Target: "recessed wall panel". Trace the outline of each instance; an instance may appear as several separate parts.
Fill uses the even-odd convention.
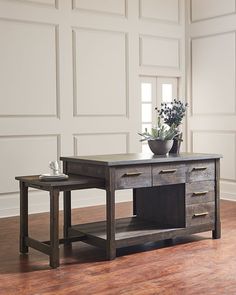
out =
[[[168,38],[164,38],[149,36],[140,36],[140,65],[147,66],[151,66],[173,68],[179,68],[179,40],[175,39]]]
[[[235,155],[236,151],[235,140],[235,134],[233,133],[208,132],[194,131],[193,134],[193,152],[206,153],[214,153],[223,155],[223,158],[221,160],[221,178],[231,180],[235,180],[236,175],[235,170],[235,160],[236,162]]]
[[[15,176],[30,175],[34,175],[44,173],[49,173],[49,169],[48,167],[49,161],[57,160],[59,156],[58,153],[59,148],[58,145],[58,135],[50,135],[48,136],[18,136],[0,137],[0,159],[1,167],[5,167],[1,172],[1,183],[0,194],[14,192],[18,191],[18,183],[14,180]]]
[[[91,11],[96,12],[102,12],[116,14],[121,15],[125,15],[126,4],[126,0],[79,0],[74,0],[73,3],[73,8]]]
[[[191,9],[192,21],[195,21],[210,18],[219,16],[227,14],[234,13],[235,11],[235,0],[229,0],[225,1],[219,0],[191,0]]]
[[[20,0],[18,1],[25,2],[40,4],[54,6],[56,5],[56,1],[58,0]]]
[[[219,35],[200,38],[192,40],[192,89],[193,111],[196,114],[230,114],[235,113],[235,33],[227,33]]]
[[[58,97],[57,88],[56,43],[56,30],[55,26],[41,24],[21,22],[0,20],[0,40],[1,44],[0,49],[0,79],[1,83],[0,92],[0,116],[57,116],[57,101]]]
[[[119,133],[115,134],[95,134],[75,135],[74,137],[75,151],[75,155],[92,155],[109,154],[126,153],[127,151],[127,134],[122,133]]]
[[[179,1],[177,0],[140,0],[140,17],[151,19],[159,21],[178,22],[179,20]]]
[[[124,33],[104,31],[94,30],[74,30],[73,38],[74,46],[74,115],[115,116],[126,116],[127,92],[127,76],[126,61],[127,57],[126,46],[126,36]]]

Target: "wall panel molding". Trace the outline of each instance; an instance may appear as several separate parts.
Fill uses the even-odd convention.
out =
[[[225,181],[234,182],[236,183],[236,131],[220,130],[197,130],[195,129],[190,131],[191,152],[214,153],[221,154],[224,156],[221,160],[221,180]],[[212,134],[215,138],[211,138],[211,141],[208,136],[208,141],[204,139],[204,150],[194,149],[194,136],[198,134],[203,134],[207,139],[207,135],[212,136]],[[216,151],[218,148],[223,150],[223,144],[225,147],[225,153]],[[230,177],[225,177],[223,174],[225,173],[234,175]],[[220,139],[220,136],[226,137],[228,136],[227,140]],[[229,143],[230,137],[232,141],[233,142]],[[229,173],[229,169],[233,170]],[[213,143],[215,139],[215,144]],[[205,143],[208,142],[208,144]]]
[[[80,138],[87,137],[92,137],[95,141],[95,138],[107,136],[108,137],[108,141],[111,142],[110,137],[113,137],[113,141],[116,136],[123,136],[125,141],[124,144],[125,145],[121,148],[123,149],[122,153],[128,153],[129,151],[129,133],[127,132],[104,132],[100,133],[79,133],[73,134],[74,148],[74,156],[78,156],[79,146],[79,136]],[[112,153],[119,153],[119,151],[115,152],[109,152]],[[86,156],[86,153],[82,153],[85,154]],[[96,155],[96,152],[95,153]]]
[[[129,62],[128,51],[128,33],[116,31],[105,30],[101,30],[90,28],[83,28],[73,27],[72,33],[73,45],[73,111],[74,117],[128,117],[129,115],[129,71],[128,67]],[[91,112],[85,111],[87,112],[79,112],[80,105],[79,100],[78,89],[80,88],[78,84],[78,80],[79,76],[78,72],[78,68],[81,68],[77,64],[78,60],[77,53],[78,48],[77,47],[77,32],[102,34],[107,34],[111,36],[118,36],[122,37],[124,44],[124,60],[121,62],[124,62],[124,72],[121,74],[124,75],[125,88],[124,92],[124,111],[115,113],[112,109],[111,112],[106,112],[100,111],[99,113]],[[96,97],[100,96],[98,93]],[[113,70],[111,67],[111,73]],[[96,98],[94,96],[93,100]],[[110,75],[109,73],[107,77]],[[118,98],[121,99],[121,97]]]
[[[34,5],[37,7],[41,7],[39,6],[46,8],[44,7],[53,8],[58,8],[58,1],[60,0],[10,0],[19,4]]]
[[[48,105],[48,101],[45,101],[45,97],[41,96],[38,98],[37,103],[34,107],[32,104],[31,99],[35,99],[33,94],[28,98],[28,102],[22,101],[20,107],[25,106],[24,110],[31,108],[32,110],[28,112],[25,112],[19,109],[17,109],[12,113],[8,111],[4,111],[5,101],[1,101],[4,105],[1,105],[0,117],[4,118],[31,117],[55,117],[60,118],[60,102],[59,59],[59,30],[58,25],[38,22],[31,21],[27,21],[4,18],[0,18],[0,22],[8,24],[22,31],[22,36],[24,30],[26,35],[26,33],[32,34],[34,27],[38,29],[37,35],[43,36],[43,32],[39,34],[39,28],[42,27],[45,33],[45,27],[52,31],[47,34],[51,34],[53,39],[49,41],[52,42],[54,48],[50,48],[50,53],[53,57],[53,61],[50,57],[51,66],[55,68],[55,72],[53,73],[51,78],[55,83],[55,88],[51,88],[50,91],[54,93],[54,98],[52,97],[51,105],[52,106]],[[12,51],[12,56],[14,56],[16,63],[19,63],[18,68],[22,71],[28,68],[21,64],[21,54],[18,58],[17,52],[13,52],[13,49],[10,51],[5,48],[2,47],[2,54],[4,54],[3,50],[5,50],[6,56]],[[27,73],[31,79],[34,79],[34,72]],[[45,112],[50,106],[53,111],[44,113],[43,107],[45,107]],[[22,84],[27,82],[24,79],[21,84],[20,81],[18,87],[22,89]],[[44,47],[41,51],[41,56],[37,57],[41,59],[45,51]],[[32,65],[29,63],[27,66],[31,69],[37,73],[37,69],[32,69]],[[41,87],[38,89],[34,89],[36,97],[39,89],[41,91]],[[26,61],[27,59],[25,51],[24,53],[21,53]],[[13,95],[17,98],[18,93],[11,94],[13,101]],[[15,39],[9,40],[8,38],[7,42],[15,42]],[[10,79],[12,84],[13,83],[12,79],[13,75],[11,73]],[[24,76],[24,73],[19,72],[19,76]],[[21,39],[20,42],[23,45],[24,40]],[[45,77],[46,84],[50,84],[49,83]],[[28,38],[26,37],[25,41],[29,42]],[[6,72],[2,73],[5,78]],[[29,81],[28,87],[32,82],[33,81]],[[12,62],[12,67],[16,66]],[[36,112],[31,112],[34,108]],[[52,95],[48,93],[49,98]],[[12,110],[14,104],[11,104]],[[2,37],[5,35],[3,31]],[[37,84],[37,80],[33,82]],[[12,27],[10,29],[14,31]],[[4,97],[3,93],[1,97]],[[37,60],[34,61],[36,64]],[[36,48],[34,43],[34,48]],[[16,47],[14,46],[11,47],[14,48]],[[52,71],[52,68],[49,69]],[[33,92],[33,89],[30,90]],[[23,88],[27,89],[27,87]],[[41,108],[41,110],[37,110]],[[0,35],[1,37],[1,30]],[[1,77],[1,71],[0,74]]]
[[[163,37],[150,35],[139,35],[139,62],[140,66],[148,67],[165,68],[171,69],[180,70],[180,58],[181,60],[180,54],[181,50],[180,39]],[[166,52],[165,59],[163,53],[168,50],[168,55]],[[151,58],[151,50],[154,55]],[[160,53],[157,53],[159,49]],[[146,45],[145,43],[146,40]]]
[[[61,153],[61,138],[60,134],[42,134],[38,135],[34,134],[32,135],[18,135],[0,136],[1,162],[7,169],[3,175],[2,174],[2,179],[4,184],[1,188],[0,195],[11,194],[16,193],[19,191],[14,189],[13,190],[8,188],[14,183],[14,188],[16,188],[16,183],[13,177],[21,175],[34,174],[47,173],[49,169],[48,166],[49,161],[54,160],[59,160]],[[37,162],[37,167],[41,167],[36,171],[35,165]],[[17,150],[13,151],[16,146]],[[43,171],[39,170],[41,169],[46,169]]]
[[[117,17],[126,17],[127,19],[128,13],[128,5],[127,0],[122,0],[123,2],[124,9],[123,12],[118,12],[112,11],[108,9],[109,10],[102,9],[100,5],[99,7],[99,0],[97,0],[98,4],[96,8],[82,7],[84,6],[80,7],[78,4],[77,6],[77,0],[72,0],[72,9],[75,10],[82,12],[94,13],[100,15],[110,16]],[[116,1],[118,0],[114,0]]]
[[[236,13],[236,5],[234,0],[229,0],[232,1],[231,4],[232,7],[229,9],[228,10],[230,11],[223,13],[214,13],[213,11],[212,15],[206,16],[204,16],[194,17],[194,12],[193,14],[194,7],[193,2],[197,0],[190,0],[190,19],[191,23],[195,23],[203,21],[211,20],[212,19],[219,18],[232,15]],[[206,3],[206,7],[205,12],[207,9],[207,2],[208,1],[204,0],[205,5]],[[225,5],[224,6],[228,3],[226,2],[221,2]],[[214,4],[216,4],[215,2]]]
[[[193,84],[193,57],[194,59],[193,52],[193,42],[199,40],[206,40],[211,38],[220,37],[226,36],[232,34],[234,35],[234,39],[233,44],[235,47],[236,37],[236,31],[227,31],[227,32],[211,34],[198,36],[191,37],[189,40],[189,44],[190,60],[189,62],[191,71],[190,72],[189,82],[190,102],[190,108],[191,116],[216,116],[220,115],[225,116],[235,116],[236,114],[236,91],[235,86],[233,87],[234,95],[233,104],[234,102],[234,108],[230,107],[230,112],[223,112],[219,111],[215,112],[203,112],[205,113],[195,111],[194,109],[194,105]],[[234,63],[232,63],[234,73],[234,77],[236,73],[236,59],[235,50],[234,53]],[[217,86],[216,85],[220,87],[219,83],[217,83],[213,85]],[[230,49],[230,46],[226,46],[226,48]],[[212,47],[212,51],[213,50],[217,47]],[[226,60],[223,57],[222,58],[222,60]],[[223,42],[219,42],[220,45]],[[217,64],[217,60],[215,64],[216,66]],[[229,87],[225,88],[229,90]]]
[[[162,17],[149,16],[144,14],[143,11],[143,1],[146,1],[144,0],[139,0],[139,18],[142,20],[154,22],[159,22],[169,24],[173,24],[180,25],[180,15],[181,7],[180,0],[175,0],[175,1],[177,4],[177,15],[176,19],[169,19],[165,18],[165,16],[163,13]],[[163,2],[165,2],[164,0]]]

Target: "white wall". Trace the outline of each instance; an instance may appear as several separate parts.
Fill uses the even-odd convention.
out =
[[[188,68],[187,72],[188,80],[188,95],[190,102],[190,111],[188,123],[188,150],[195,152],[200,152],[219,153],[223,155],[221,163],[221,198],[232,199],[236,200],[236,95],[236,78],[235,74],[236,52],[235,44],[236,38],[236,8],[234,0],[187,0],[187,7],[186,38],[188,58],[187,59]]]
[[[0,0],[0,162],[2,168],[0,174],[1,183],[0,194],[0,217],[19,214],[19,203],[18,184],[13,178],[17,175],[37,174],[48,171],[48,162],[61,156],[110,153],[136,152],[141,150],[137,134],[140,129],[141,114],[140,105],[140,77],[146,76],[159,77],[175,77],[179,79],[180,94],[184,97],[185,60],[184,32],[185,28],[183,0],[11,0]],[[95,191],[74,193],[73,207],[104,204],[104,193]],[[46,193],[31,191],[30,196],[30,212],[39,212],[48,210],[48,198]],[[117,197],[118,201],[129,200],[126,190]]]

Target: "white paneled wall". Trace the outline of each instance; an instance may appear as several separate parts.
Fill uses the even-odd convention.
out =
[[[186,26],[187,33],[186,38],[188,58],[187,57],[188,69],[187,73],[188,79],[188,94],[190,105],[190,114],[188,122],[188,150],[196,152],[201,152],[218,153],[224,155],[221,164],[221,177],[222,181],[221,190],[221,197],[236,200],[236,127],[236,95],[235,91],[236,87],[235,65],[236,61],[235,35],[236,31],[236,21],[235,0],[187,0],[187,14],[188,14]]]
[[[220,17],[234,13],[235,13],[235,0],[226,0],[228,1],[220,0],[190,0],[191,2],[191,9],[190,13],[192,22],[205,20],[216,17]]]
[[[18,184],[13,178],[17,175],[35,174],[48,172],[48,161],[58,159],[62,156],[134,152],[142,151],[137,132],[141,130],[140,77],[173,77],[180,81],[180,94],[184,97],[185,59],[184,35],[185,31],[184,10],[184,0],[0,0],[0,160],[1,166],[0,217],[19,214],[19,205]],[[73,192],[73,207],[104,204],[104,193],[97,189],[83,192]],[[49,204],[47,194],[42,192],[30,191],[30,212],[47,211]],[[117,201],[129,200],[130,196],[125,190],[117,194]]]

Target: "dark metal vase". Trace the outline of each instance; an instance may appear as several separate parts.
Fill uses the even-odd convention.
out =
[[[174,137],[173,141],[173,145],[169,153],[179,154],[180,153],[180,149],[182,140],[182,132],[179,134],[175,137]]]

